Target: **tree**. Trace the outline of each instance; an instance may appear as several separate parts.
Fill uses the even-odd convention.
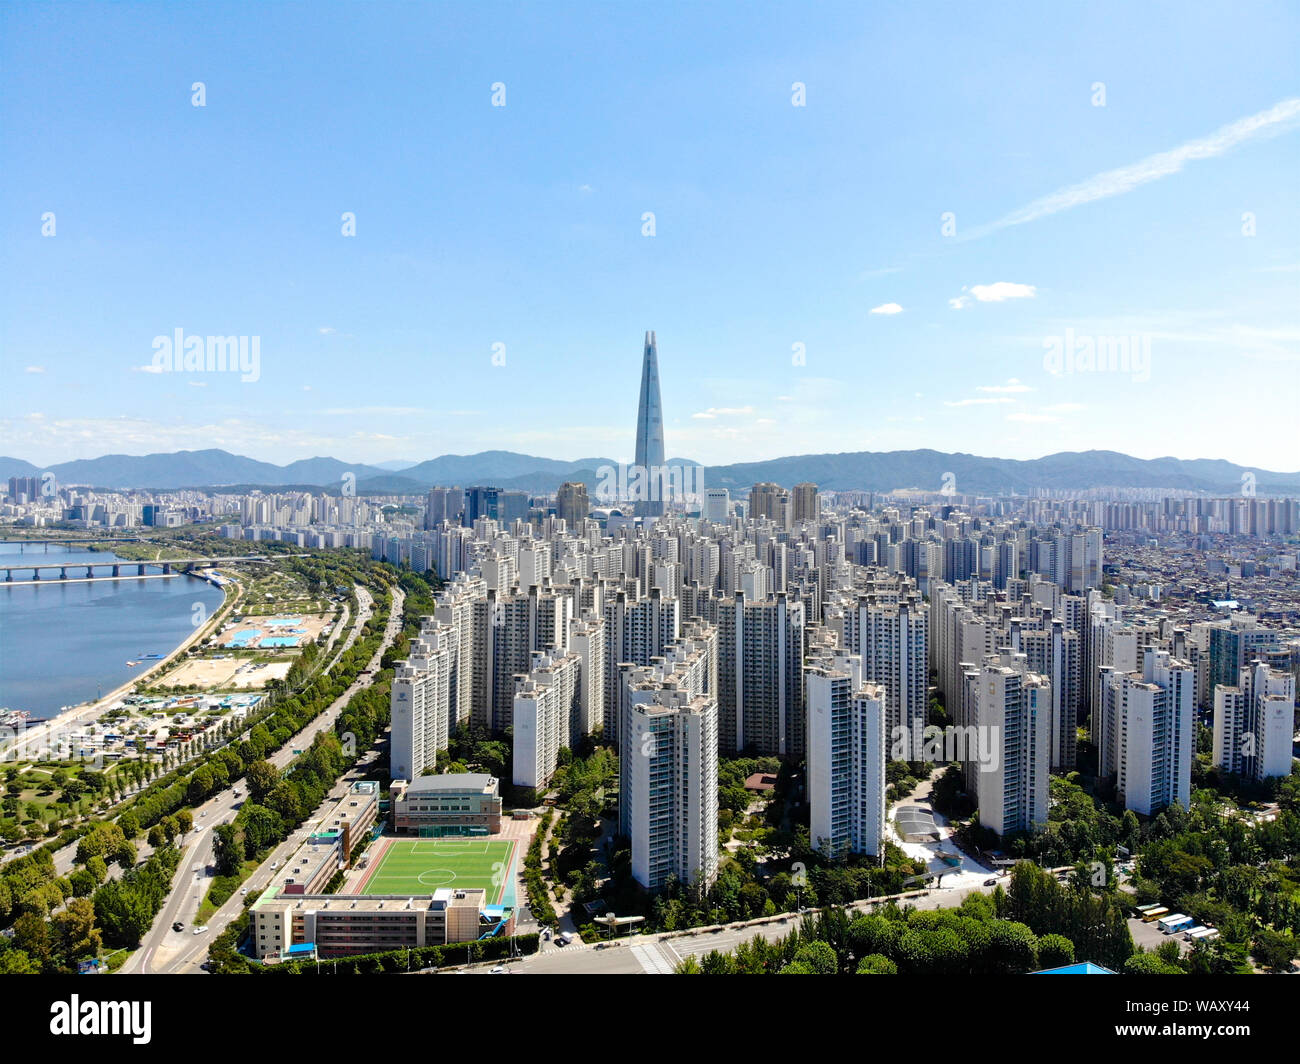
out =
[[[1125,961],[1123,969],[1124,974],[1135,975],[1152,975],[1183,974],[1183,970],[1176,965],[1172,965],[1153,953],[1140,952],[1134,954]]]
[[[1048,934],[1038,939],[1038,962],[1041,968],[1049,969],[1067,966],[1075,963],[1075,951],[1073,943],[1067,938],[1058,934]]]
[[[860,960],[857,969],[857,974],[875,974],[894,975],[898,974],[897,965],[891,960],[881,954],[869,954]]]
[[[28,912],[19,917],[13,925],[13,946],[26,954],[42,968],[48,964],[51,953],[52,945],[49,926],[43,916],[34,912]]]
[[[24,951],[16,947],[2,944],[4,940],[0,939],[0,976],[7,975],[40,974],[40,965]]]
[[[87,870],[83,868],[74,870],[68,877],[75,897],[82,898],[91,895],[98,884],[94,876]]]
[[[1289,933],[1283,933],[1267,929],[1261,929],[1256,932],[1251,948],[1251,954],[1261,966],[1275,972],[1285,973],[1291,970],[1292,962],[1300,953],[1297,949],[1297,939]]]
[[[998,921],[989,926],[989,946],[986,956],[994,973],[1019,974],[1034,970],[1037,965],[1037,940],[1030,928],[1021,923]]]
[[[815,941],[802,946],[795,955],[794,963],[805,963],[815,974],[824,975],[832,975],[838,972],[838,960],[834,951],[828,943],[821,941]]]
[[[253,802],[262,803],[265,799],[279,784],[281,777],[280,771],[272,764],[264,760],[258,760],[249,765],[245,775],[249,796]]]
[[[243,864],[245,857],[245,845],[243,828],[237,823],[219,825],[213,829],[213,840],[214,860],[217,874],[225,876],[236,874]]]
[[[77,898],[70,902],[64,911],[55,915],[51,922],[51,930],[55,951],[62,959],[65,967],[71,968],[76,961],[96,956],[102,947],[102,935],[95,925],[95,912],[93,904],[84,898]]]

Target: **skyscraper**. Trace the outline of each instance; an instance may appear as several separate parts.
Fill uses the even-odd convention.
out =
[[[665,462],[662,413],[655,332],[646,332],[638,410],[635,453],[635,464],[642,469],[647,497],[635,499],[634,513],[638,516],[655,517],[664,515],[662,471]]]
[[[804,482],[795,485],[792,490],[793,504],[794,509],[793,518],[794,522],[805,521],[816,521],[820,515],[820,499],[817,484]]]
[[[581,482],[564,482],[557,491],[557,516],[565,521],[568,529],[572,531],[581,532],[583,520],[587,517],[590,507],[586,485]]]

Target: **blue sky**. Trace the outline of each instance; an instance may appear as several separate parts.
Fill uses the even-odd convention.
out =
[[[364,463],[502,448],[562,458],[631,457],[642,332],[658,331],[668,454],[717,463],[799,453],[924,447],[1021,458],[1090,447],[1300,470],[1300,204],[1300,9],[1286,3],[961,5],[560,4],[8,5],[0,9],[0,329],[7,397],[0,414],[0,451],[40,464],[96,455],[217,447],[275,462],[321,454]],[[184,333],[259,337],[259,376],[153,371],[154,337]],[[1129,337],[1151,357],[1122,371],[1047,372],[1046,352],[1063,337]],[[341,235],[343,212],[355,213],[356,236]],[[192,107],[192,83],[202,81],[206,106]]]

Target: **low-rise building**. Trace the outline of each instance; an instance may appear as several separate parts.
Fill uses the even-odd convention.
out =
[[[430,829],[430,834],[495,834],[500,831],[502,808],[498,779],[486,773],[458,773],[416,777],[412,782],[394,781],[390,790],[394,830],[399,833],[420,834],[422,829]]]

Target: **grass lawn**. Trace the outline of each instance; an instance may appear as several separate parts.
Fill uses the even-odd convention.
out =
[[[362,888],[363,894],[426,895],[441,887],[486,889],[488,904],[498,904],[511,873],[515,846],[514,840],[473,838],[411,839],[392,839]]]

